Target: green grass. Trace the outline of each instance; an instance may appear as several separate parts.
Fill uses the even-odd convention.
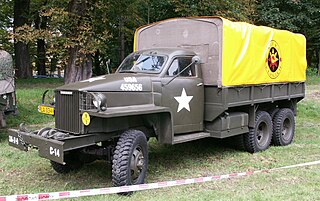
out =
[[[230,146],[223,140],[207,139],[171,146],[158,144],[153,138],[149,144],[149,162],[147,183],[232,173],[265,169],[306,162],[320,160],[320,96],[317,94],[320,84],[307,86],[307,97],[298,106],[298,115],[296,119],[296,134],[294,143],[285,147],[272,147],[261,153],[251,154],[237,150]],[[271,172],[244,177],[176,187],[137,192],[129,197],[110,195],[78,198],[69,200],[162,200],[170,201],[177,200],[314,200],[320,200],[320,166],[305,167]],[[36,150],[25,152],[19,151],[7,145],[7,132],[3,129],[0,133],[0,195],[62,191],[107,187],[111,185],[111,165],[103,161],[98,161],[87,165],[79,171],[63,175],[56,174],[50,166],[48,161],[39,157]],[[28,125],[40,127],[53,121],[52,117],[39,114],[37,110],[37,105],[40,101],[43,92],[48,86],[52,88],[61,85],[62,81],[54,80],[49,84],[43,84],[47,80],[17,81],[17,92],[20,116],[10,116],[8,120],[8,127],[17,127],[22,120]]]

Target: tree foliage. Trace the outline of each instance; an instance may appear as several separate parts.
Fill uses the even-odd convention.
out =
[[[3,0],[1,1],[0,2],[0,46],[1,44],[0,49],[4,49],[9,52],[12,53],[13,53],[13,47],[11,43],[10,42],[12,39],[10,33],[10,32],[13,27],[13,1],[9,0]]]
[[[320,34],[320,0],[290,0],[286,1],[266,0],[94,0],[90,1],[86,0],[32,0],[30,4],[30,13],[26,16],[29,22],[16,29],[14,35],[16,42],[22,42],[29,45],[31,60],[38,67],[43,64],[50,70],[54,71],[58,67],[64,69],[69,82],[77,81],[91,75],[91,68],[94,74],[98,75],[107,72],[107,67],[117,67],[125,55],[132,51],[133,35],[136,28],[145,24],[174,17],[195,16],[221,16],[229,19],[249,22],[302,33],[307,37],[308,45],[308,60],[311,65],[319,65]],[[13,47],[9,40],[12,35],[13,19],[13,4],[19,0],[2,0],[0,4],[0,41],[4,49],[13,53]],[[107,64],[110,58],[111,63]]]

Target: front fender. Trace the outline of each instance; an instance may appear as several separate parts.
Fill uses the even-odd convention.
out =
[[[82,113],[87,112],[90,116],[93,122],[95,118],[99,118],[98,123],[92,122],[93,123],[85,128],[86,132],[97,132],[97,129],[104,127],[104,132],[110,132],[129,129],[129,128],[141,126],[147,126],[142,124],[148,124],[149,127],[152,126],[156,135],[158,139],[159,143],[172,144],[173,140],[173,121],[172,114],[170,108],[166,107],[156,106],[152,104],[147,104],[143,105],[139,105],[120,107],[113,107],[109,108],[105,111],[100,111],[94,110],[82,111]],[[99,131],[102,132],[102,130]]]

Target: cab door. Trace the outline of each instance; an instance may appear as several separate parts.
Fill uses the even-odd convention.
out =
[[[203,81],[200,75],[201,73],[197,72],[195,65],[192,65],[182,72],[181,71],[187,67],[192,61],[192,57],[176,57],[172,62],[165,76],[162,80],[162,105],[171,108],[172,113],[173,117],[174,131],[175,134],[201,131],[203,130],[204,106],[204,90]],[[180,73],[179,77],[173,78],[176,76]]]

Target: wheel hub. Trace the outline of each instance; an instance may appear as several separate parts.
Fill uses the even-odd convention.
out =
[[[292,131],[291,127],[292,128],[291,122],[290,119],[286,118],[283,123],[283,126],[281,134],[285,140],[288,140],[290,137]]]
[[[141,172],[143,168],[144,164],[144,156],[141,148],[139,147],[137,147],[133,152],[131,160],[130,168],[131,170],[131,178],[134,184],[137,179],[138,179]]]
[[[261,122],[262,123],[258,126],[256,134],[257,141],[259,145],[264,146],[264,145],[267,141],[268,131],[269,133],[268,128],[269,127],[265,124],[267,123]]]

